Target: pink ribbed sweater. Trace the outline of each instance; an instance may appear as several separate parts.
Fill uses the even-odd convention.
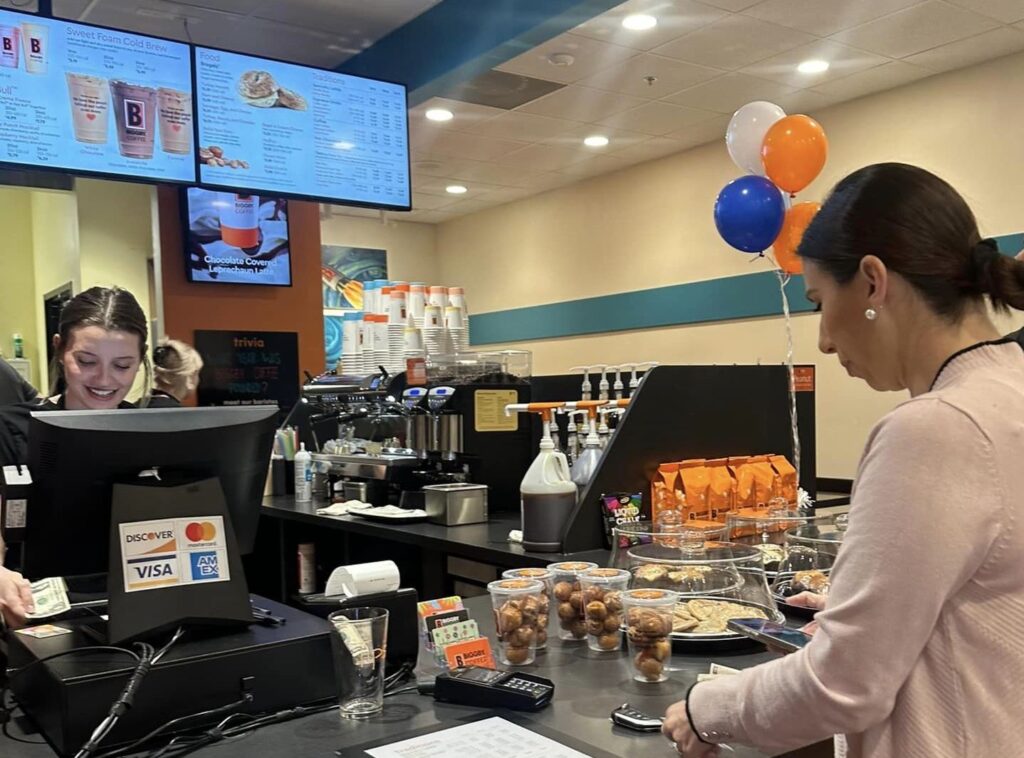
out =
[[[698,685],[691,693],[690,708],[697,729],[721,733],[720,741],[751,744],[773,753],[847,733],[850,758],[1005,758],[1024,755],[1024,402],[1024,351],[1015,343],[979,347],[954,359],[941,373],[932,391],[907,401],[881,420],[870,436],[856,480],[847,535],[833,571],[827,610],[818,614],[819,629],[811,643],[800,652],[730,677]]]

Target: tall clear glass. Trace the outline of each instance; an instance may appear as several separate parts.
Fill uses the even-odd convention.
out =
[[[339,712],[342,718],[358,719],[367,718],[381,712],[383,704],[388,617],[388,612],[385,608],[367,607],[345,608],[330,614],[328,618],[335,630],[334,645],[336,677],[339,697]]]

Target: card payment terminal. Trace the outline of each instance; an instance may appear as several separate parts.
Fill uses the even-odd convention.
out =
[[[434,693],[435,700],[451,703],[491,708],[532,711],[540,710],[551,702],[554,689],[553,681],[532,674],[513,672],[505,672],[479,667],[461,667],[439,675],[436,679]]]

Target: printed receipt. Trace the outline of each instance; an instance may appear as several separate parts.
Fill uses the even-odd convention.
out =
[[[569,748],[499,717],[494,717],[465,725],[451,728],[365,751],[374,758],[448,758],[453,755],[471,755],[475,758],[572,758],[589,758],[586,754]]]

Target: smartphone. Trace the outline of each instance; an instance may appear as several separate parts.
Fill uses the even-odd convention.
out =
[[[727,623],[727,627],[731,630],[776,648],[791,652],[796,652],[810,642],[812,636],[798,629],[790,628],[780,623],[763,619],[748,618],[744,619],[730,619]]]

